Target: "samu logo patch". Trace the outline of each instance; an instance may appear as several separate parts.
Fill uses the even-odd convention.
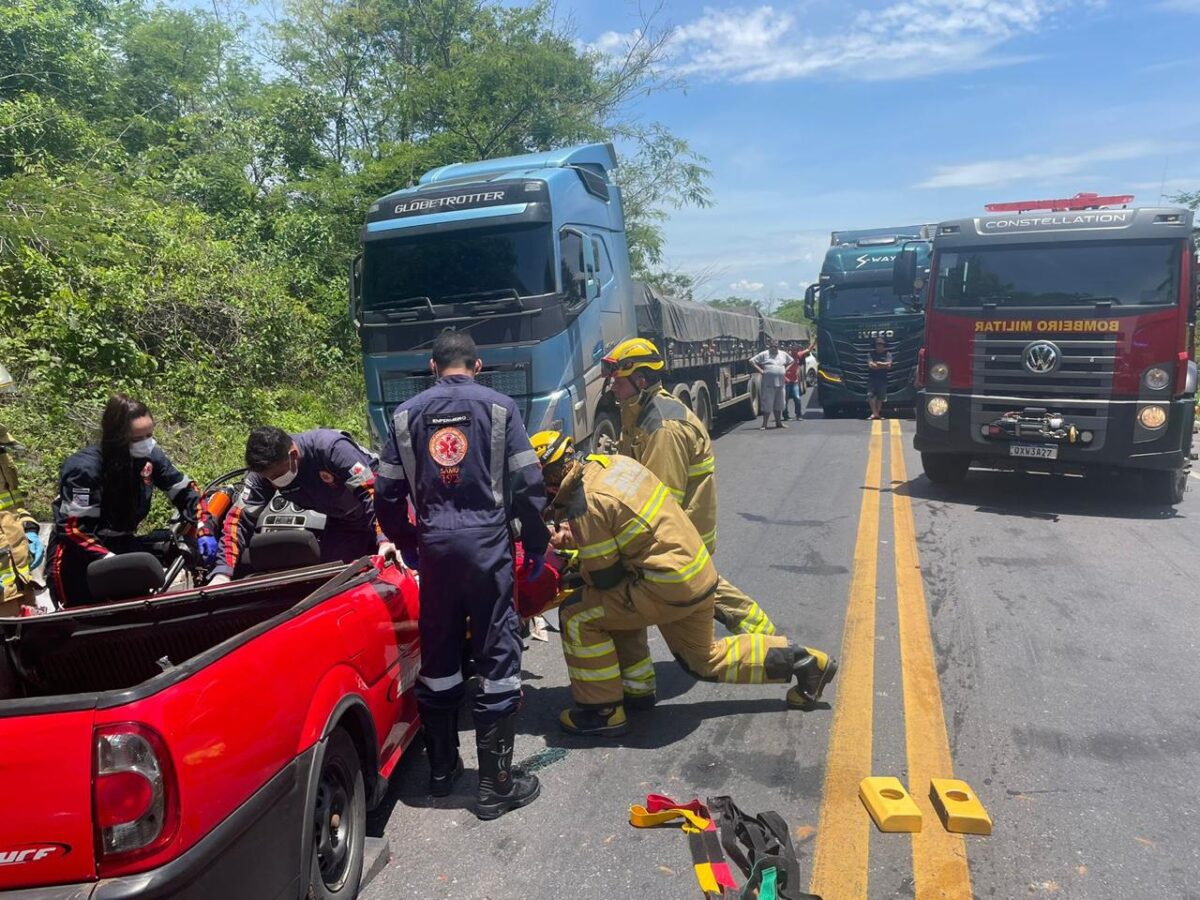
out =
[[[428,445],[429,454],[435,463],[442,467],[456,467],[464,460],[468,450],[468,440],[466,434],[456,427],[443,427],[434,433],[429,440]]]

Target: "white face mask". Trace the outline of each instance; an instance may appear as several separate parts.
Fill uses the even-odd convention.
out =
[[[295,479],[298,473],[298,467],[290,469],[283,475],[276,478],[269,479],[274,486],[279,489],[287,488]]]
[[[129,450],[131,457],[141,459],[148,459],[157,445],[154,437],[149,437],[141,440],[131,442],[129,446]]]

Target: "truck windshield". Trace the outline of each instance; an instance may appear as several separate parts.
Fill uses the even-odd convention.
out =
[[[1024,307],[1169,306],[1179,301],[1180,243],[1170,241],[1103,242],[1014,245],[941,252],[937,265],[937,288],[935,306],[942,308]]]
[[[365,309],[392,309],[425,304],[426,298],[435,303],[451,299],[480,301],[507,296],[534,296],[552,293],[555,289],[552,233],[548,224],[514,225],[400,237],[369,243],[364,247],[362,293]]]
[[[912,313],[911,309],[904,305],[893,292],[892,283],[882,284],[843,286],[829,285],[822,288],[821,297],[821,318],[827,318],[876,316]]]

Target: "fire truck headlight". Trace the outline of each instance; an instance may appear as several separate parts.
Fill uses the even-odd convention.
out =
[[[926,409],[928,414],[932,417],[939,418],[947,414],[949,410],[949,403],[946,397],[939,396],[933,396],[928,399]]]
[[[929,376],[932,381],[943,382],[949,378],[950,371],[948,365],[942,362],[937,362],[930,366],[929,372]]]
[[[1160,367],[1153,367],[1145,371],[1143,376],[1143,380],[1146,387],[1152,390],[1162,390],[1169,386],[1171,382],[1171,378],[1167,371]]]
[[[1168,417],[1165,407],[1156,405],[1143,407],[1139,412],[1138,417],[1139,421],[1143,427],[1152,430],[1156,430],[1165,426]]]

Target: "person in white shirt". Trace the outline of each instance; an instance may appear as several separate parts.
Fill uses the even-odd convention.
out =
[[[765,430],[768,426],[769,417],[773,414],[776,428],[788,428],[782,417],[786,401],[785,390],[785,376],[787,367],[792,361],[790,355],[780,349],[777,340],[768,339],[767,349],[759,353],[750,360],[750,364],[761,374],[760,407],[762,422],[760,429]]]

